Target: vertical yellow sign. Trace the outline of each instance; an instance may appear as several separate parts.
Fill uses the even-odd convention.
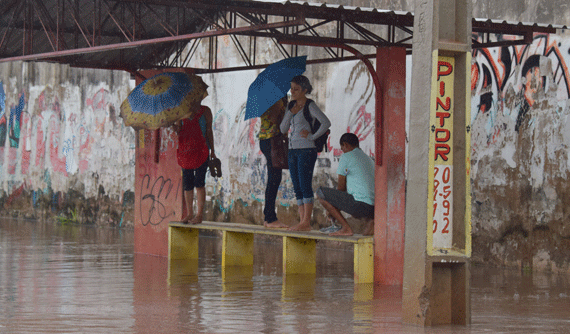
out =
[[[453,132],[454,81],[455,59],[450,57],[437,57],[436,53],[434,59],[437,59],[434,70],[431,98],[430,123],[430,161],[429,190],[430,197],[428,201],[428,252],[431,256],[438,249],[452,249],[453,223]]]

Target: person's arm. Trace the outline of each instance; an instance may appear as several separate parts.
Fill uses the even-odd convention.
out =
[[[210,156],[211,160],[216,158],[214,146],[214,139],[213,132],[212,128],[213,118],[210,108],[206,107],[206,109],[204,113],[204,115],[206,122],[206,139],[208,142],[210,150]]]
[[[331,126],[331,123],[327,116],[323,113],[317,105],[314,102],[309,105],[309,110],[311,114],[311,116],[318,119],[321,124],[318,130],[313,134],[308,136],[309,139],[314,140],[315,140],[325,133],[327,129]]]
[[[346,192],[347,190],[347,185],[346,176],[348,173],[347,157],[344,153],[339,159],[339,163],[337,169],[338,181],[337,186],[337,190]]]
[[[346,184],[346,176],[338,174],[338,183],[337,188],[339,191],[343,191],[345,192],[347,191]]]
[[[287,109],[284,116],[282,122],[281,120],[280,129],[281,133],[286,134],[288,133],[290,126],[291,120],[293,116],[293,115],[289,109]]]

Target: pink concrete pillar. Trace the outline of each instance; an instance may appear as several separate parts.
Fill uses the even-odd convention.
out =
[[[403,285],[404,252],[405,210],[406,181],[405,174],[405,155],[406,133],[405,129],[406,57],[406,49],[399,47],[377,48],[376,65],[381,87],[377,92],[376,105],[376,143],[382,142],[381,149],[378,144],[376,148],[377,162],[375,174],[375,214],[374,243],[375,283],[387,285]],[[383,111],[383,117],[379,114]]]
[[[176,153],[178,137],[171,129],[162,128],[158,130],[139,130],[136,134],[135,179],[134,249],[135,253],[141,253],[162,256],[168,256],[168,223],[172,221],[180,221],[184,212],[181,170],[177,162]],[[149,70],[141,72],[137,80],[138,85],[144,78],[149,78],[164,71]],[[184,71],[184,69],[173,69],[172,72],[179,71]]]

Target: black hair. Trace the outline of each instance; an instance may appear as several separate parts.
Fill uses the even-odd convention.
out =
[[[291,82],[296,84],[300,86],[302,89],[307,91],[307,95],[311,93],[313,88],[309,80],[306,76],[300,75],[297,76],[293,77],[291,80]]]
[[[340,139],[340,143],[342,146],[342,143],[346,143],[354,147],[359,147],[359,140],[357,136],[355,134],[351,133],[346,133],[342,135]]]

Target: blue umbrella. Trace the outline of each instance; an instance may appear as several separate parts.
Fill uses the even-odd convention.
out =
[[[248,96],[245,113],[245,120],[261,116],[264,112],[280,99],[286,95],[290,88],[290,79],[305,72],[307,56],[301,56],[284,59],[268,66],[265,70],[261,72],[250,86],[248,92]]]

